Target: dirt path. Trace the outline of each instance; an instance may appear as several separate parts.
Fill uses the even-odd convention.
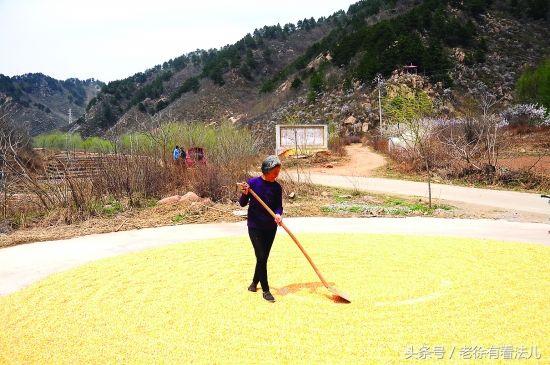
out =
[[[7,295],[31,284],[54,273],[66,270],[99,259],[166,245],[214,238],[246,235],[246,222],[233,223],[180,225],[84,236],[65,240],[26,244],[0,249],[0,295]],[[297,234],[306,232],[317,233],[368,233],[420,235],[455,236],[542,244],[550,245],[549,224],[514,222],[500,220],[478,219],[449,219],[416,217],[400,218],[317,218],[289,218],[285,220],[290,229]],[[306,246],[311,243],[303,242]]]
[[[356,143],[345,147],[349,159],[340,164],[334,164],[334,168],[318,167],[305,170],[314,173],[320,173],[333,175],[356,176],[371,176],[372,172],[378,168],[386,164],[386,160],[384,156],[373,151],[372,151],[371,147],[364,146],[360,143]]]

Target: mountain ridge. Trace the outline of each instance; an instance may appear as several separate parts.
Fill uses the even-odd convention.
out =
[[[412,63],[433,89],[448,90],[455,97],[474,91],[481,82],[506,102],[514,101],[514,85],[523,69],[534,66],[550,54],[549,9],[547,2],[536,0],[368,0],[352,4],[346,12],[341,10],[327,17],[304,19],[295,24],[267,26],[249,33],[236,43],[217,49],[199,50],[185,54],[124,79],[105,84],[86,106],[85,113],[70,126],[62,126],[63,130],[80,133],[85,136],[95,135],[112,136],[130,131],[150,129],[163,120],[216,122],[225,119],[253,126],[268,133],[273,124],[296,118],[303,122],[331,122],[342,125],[351,131],[358,131],[358,125],[347,128],[344,122],[352,115],[361,125],[360,131],[377,125],[372,110],[361,110],[361,105],[372,105],[370,100],[349,99],[341,95],[363,93],[362,97],[372,92],[374,76],[380,73],[386,80],[404,66]],[[317,110],[313,113],[288,113],[290,106]],[[322,116],[318,111],[335,109]]]
[[[0,111],[10,116],[14,124],[26,127],[31,135],[35,135],[63,127],[69,123],[69,110],[74,121],[84,113],[87,104],[100,90],[104,83],[93,78],[82,80],[71,78],[64,80],[58,80],[41,73],[29,73],[10,77],[0,74]]]

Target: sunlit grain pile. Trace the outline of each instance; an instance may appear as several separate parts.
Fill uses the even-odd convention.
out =
[[[415,351],[422,345],[455,348],[457,361],[459,349],[465,346],[493,346],[536,347],[543,357],[550,358],[550,248],[546,246],[445,238],[368,235],[300,235],[302,242],[329,281],[351,296],[352,304],[335,303],[295,245],[281,232],[274,245],[268,266],[272,291],[277,300],[274,304],[264,301],[260,294],[246,291],[253,271],[254,255],[247,237],[182,244],[99,261],[49,278],[19,292],[0,299],[0,363],[188,363],[320,362],[324,363],[405,362],[407,348],[413,346]]]

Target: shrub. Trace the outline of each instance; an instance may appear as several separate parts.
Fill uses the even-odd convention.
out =
[[[294,89],[299,89],[301,87],[302,83],[301,79],[297,77],[296,77],[293,81],[291,85],[291,88]]]
[[[516,84],[516,92],[519,100],[524,102],[535,103],[545,107],[546,109],[550,109],[550,58],[545,60],[535,69],[528,69],[521,75]]]
[[[75,151],[98,152],[106,153],[114,151],[115,145],[108,140],[97,137],[91,137],[84,139],[77,133],[64,133],[57,131],[39,135],[34,137],[32,143],[33,147],[57,150],[70,150]]]
[[[545,107],[540,106],[533,104],[519,104],[510,107],[500,114],[503,120],[501,126],[515,126],[538,127],[550,126],[550,116]]]

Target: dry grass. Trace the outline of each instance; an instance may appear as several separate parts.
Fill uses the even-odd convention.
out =
[[[38,220],[31,228],[16,230],[8,234],[0,235],[0,248],[30,242],[47,241],[81,236],[85,235],[163,226],[177,224],[224,222],[234,222],[244,219],[231,214],[232,210],[237,209],[235,204],[214,203],[206,205],[200,204],[179,203],[173,205],[146,207],[141,209],[131,208],[112,216],[104,215],[69,224],[65,222],[62,211],[54,212],[48,217]]]
[[[39,224],[47,225],[53,221],[62,221],[67,224],[77,223],[102,215],[103,206],[110,205],[110,201],[126,202],[129,208],[140,207],[152,199],[158,199],[179,190],[194,191],[217,202],[226,201],[233,195],[234,181],[242,181],[257,158],[257,143],[248,130],[235,126],[228,122],[222,122],[215,125],[206,125],[199,123],[162,123],[150,131],[126,136],[117,142],[117,148],[113,153],[93,154],[74,151],[52,154],[41,150],[44,161],[41,171],[19,164],[10,170],[9,182],[18,181],[17,185],[11,182],[5,198],[1,193],[0,207],[6,207],[0,227],[2,231]],[[199,162],[187,164],[182,161],[173,162],[171,151],[177,145],[204,148],[206,157]],[[13,201],[13,196],[27,194],[23,201]]]
[[[547,268],[550,252],[545,246],[449,238],[382,235],[302,235],[300,239],[330,283],[351,295],[351,304],[335,303],[329,292],[322,287],[310,266],[287,236],[279,235],[274,244],[269,261],[270,284],[277,303],[265,302],[259,294],[246,291],[253,271],[254,255],[247,237],[184,244],[101,260],[48,278],[0,300],[0,363],[50,363],[63,364],[86,363],[265,363],[267,359],[284,363],[405,363],[407,347],[445,346],[447,357],[455,346],[454,361],[461,361],[460,349],[466,346],[493,346],[536,347],[546,360],[549,350],[550,277]]]
[[[426,209],[427,203],[426,199],[359,193],[342,189],[312,185],[290,180],[282,183],[284,196],[284,216],[289,217],[374,217],[433,216],[443,218],[471,218],[512,219],[523,221],[545,221],[545,216],[531,215],[508,216],[506,212],[487,207],[455,203],[450,208],[438,201],[434,201],[435,205],[444,208],[430,210]],[[158,206],[152,201],[147,205],[140,208],[129,206],[127,201],[122,201],[123,210],[115,214],[104,213],[83,221],[67,224],[64,215],[64,211],[53,212],[47,216],[30,223],[28,228],[15,230],[7,234],[0,234],[0,248],[30,242],[36,242],[70,238],[84,235],[181,224],[234,222],[246,219],[232,214],[236,210],[242,210],[238,203],[229,201],[204,205],[199,203],[192,204],[184,202]],[[294,198],[289,197],[289,193],[294,193]],[[400,210],[393,209],[397,207],[406,209]],[[236,192],[233,199],[237,197]]]

